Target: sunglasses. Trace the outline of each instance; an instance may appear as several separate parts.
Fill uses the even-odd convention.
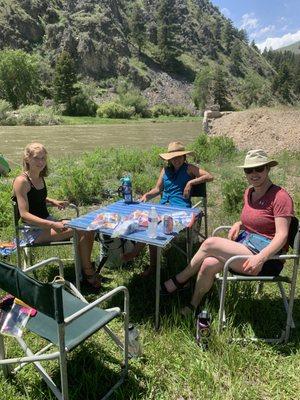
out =
[[[263,166],[252,168],[244,168],[244,172],[247,174],[250,174],[254,172],[260,173],[264,171],[266,166],[264,164]]]

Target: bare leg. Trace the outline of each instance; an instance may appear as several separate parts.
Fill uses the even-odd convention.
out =
[[[97,276],[91,262],[91,256],[94,238],[94,233],[91,231],[84,232],[80,230],[79,235],[79,252],[84,273],[89,283],[97,288],[101,287],[100,286],[100,277]],[[53,229],[48,230],[43,230],[40,236],[36,239],[35,243],[39,243],[55,241],[66,240],[72,237],[73,233],[73,229],[67,229],[62,232],[57,232]]]
[[[136,242],[138,243],[135,243],[134,247],[131,252],[124,253],[121,257],[124,262],[127,262],[132,260],[138,256],[146,245],[147,244]]]
[[[189,306],[182,308],[180,312],[182,315],[186,316],[192,312],[197,309],[202,300],[204,296],[211,288],[214,282],[215,276],[218,273],[223,269],[224,264],[217,259],[213,257],[207,257],[203,262],[198,273],[193,295]]]
[[[179,283],[183,283],[190,279],[193,275],[197,274],[204,260],[208,257],[213,257],[220,261],[221,263],[225,263],[229,258],[235,255],[253,255],[249,249],[242,244],[237,242],[222,238],[216,237],[212,237],[205,240],[202,244],[199,249],[185,269],[179,273],[176,277]],[[176,286],[174,284],[172,280],[167,280],[165,284],[166,289],[171,293],[176,290]],[[238,272],[243,272],[242,266],[244,261],[238,261],[232,264],[233,268]]]

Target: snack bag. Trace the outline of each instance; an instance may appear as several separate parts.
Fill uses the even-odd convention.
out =
[[[87,228],[89,230],[96,230],[101,228],[108,229],[115,229],[115,228],[118,224],[120,220],[120,218],[119,214],[115,213],[105,212],[107,213],[101,213],[96,216],[92,222]]]
[[[186,228],[190,228],[194,223],[196,218],[194,213],[190,214],[189,214],[184,211],[179,211],[171,214],[171,215],[173,219],[173,232],[177,233],[181,231],[182,229]]]
[[[137,220],[132,220],[128,219],[121,222],[119,224],[114,230],[112,235],[110,236],[113,238],[115,238],[123,235],[127,235],[139,230],[139,224]]]
[[[139,226],[146,227],[148,226],[148,214],[150,214],[146,211],[136,210],[130,214],[128,219],[135,220],[139,221],[138,222]]]

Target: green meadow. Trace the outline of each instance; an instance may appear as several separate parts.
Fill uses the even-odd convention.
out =
[[[292,332],[290,343],[279,345],[272,345],[261,342],[230,342],[231,336],[242,336],[248,338],[254,335],[270,337],[280,335],[285,316],[278,289],[273,285],[265,285],[262,295],[255,295],[255,286],[242,284],[230,286],[227,301],[228,326],[220,336],[217,332],[218,296],[216,286],[207,297],[204,307],[212,313],[213,320],[208,347],[205,351],[197,345],[195,339],[195,318],[183,319],[179,314],[179,309],[189,301],[190,291],[161,298],[161,326],[159,331],[154,331],[154,300],[155,278],[141,279],[139,274],[149,262],[149,256],[146,250],[130,266],[124,267],[111,260],[104,268],[103,275],[108,278],[103,285],[103,293],[119,285],[127,286],[130,293],[130,321],[138,327],[143,351],[142,356],[130,361],[129,374],[123,385],[112,395],[113,399],[176,400],[220,399],[225,400],[281,400],[300,399],[300,332],[299,325],[300,307],[298,283],[294,312],[296,327]],[[132,175],[134,193],[136,197],[153,186],[158,176],[162,164],[158,156],[162,149],[154,146],[151,150],[128,148],[95,150],[78,157],[69,157],[62,159],[51,158],[50,168],[51,172],[47,180],[49,197],[67,199],[79,205],[82,213],[113,201],[117,199],[116,191],[121,177],[129,171]],[[242,195],[246,182],[242,172],[235,167],[242,162],[245,153],[237,151],[231,139],[200,136],[188,147],[195,151],[195,161],[214,174],[214,181],[208,184],[209,232],[219,225],[232,223],[238,218],[242,203]],[[69,355],[68,373],[71,399],[99,399],[116,377],[119,357],[115,347],[103,333],[99,333]],[[36,373],[33,366],[27,366],[15,377],[5,381],[1,373],[0,378],[0,396],[1,400],[54,399],[52,394]],[[294,196],[296,215],[300,216],[300,154],[283,152],[276,156],[280,166],[272,169],[271,177],[274,183],[284,186]],[[1,240],[8,240],[13,237],[12,214],[10,200],[12,179],[19,171],[14,169],[9,177],[0,181],[0,218]],[[171,247],[163,252],[162,269],[162,281],[185,267],[185,259],[175,248]],[[54,265],[41,270],[37,277],[42,280],[51,280],[58,273]],[[53,249],[45,249],[34,252],[36,261],[53,255]],[[57,362],[49,362],[51,374],[55,382],[59,382],[59,370]],[[65,264],[65,276],[74,281],[74,263],[69,261]],[[5,338],[9,352],[15,356],[20,354],[11,338]],[[58,251],[61,257],[69,256],[72,250],[64,248]],[[95,260],[99,253],[99,244],[95,242],[93,253]],[[184,238],[179,236],[177,240],[180,246],[184,246]],[[290,274],[291,264],[287,263],[284,269]],[[118,330],[122,326],[114,321],[113,326]],[[33,348],[40,344],[31,339]],[[95,296],[86,293],[89,300],[93,300]],[[15,255],[7,261],[15,263]],[[121,296],[115,302],[122,304]],[[26,337],[31,335],[25,331]]]

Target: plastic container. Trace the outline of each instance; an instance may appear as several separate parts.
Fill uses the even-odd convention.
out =
[[[196,328],[196,340],[198,344],[198,345],[202,346],[203,349],[206,349],[208,345],[208,339],[210,335],[210,330],[211,318],[209,313],[205,310],[203,310],[203,311],[199,313],[197,317]]]
[[[148,223],[147,236],[150,238],[156,238],[157,236],[158,215],[154,206],[152,206],[149,213],[148,218]]]
[[[137,329],[134,325],[130,324],[129,327],[129,340],[128,347],[129,357],[134,358],[136,358],[140,356],[141,354],[141,347],[139,339],[139,333]]]
[[[122,185],[122,193],[124,200],[125,203],[128,204],[132,203],[133,199],[132,194],[132,185],[131,178],[130,176],[126,176],[121,179]]]

